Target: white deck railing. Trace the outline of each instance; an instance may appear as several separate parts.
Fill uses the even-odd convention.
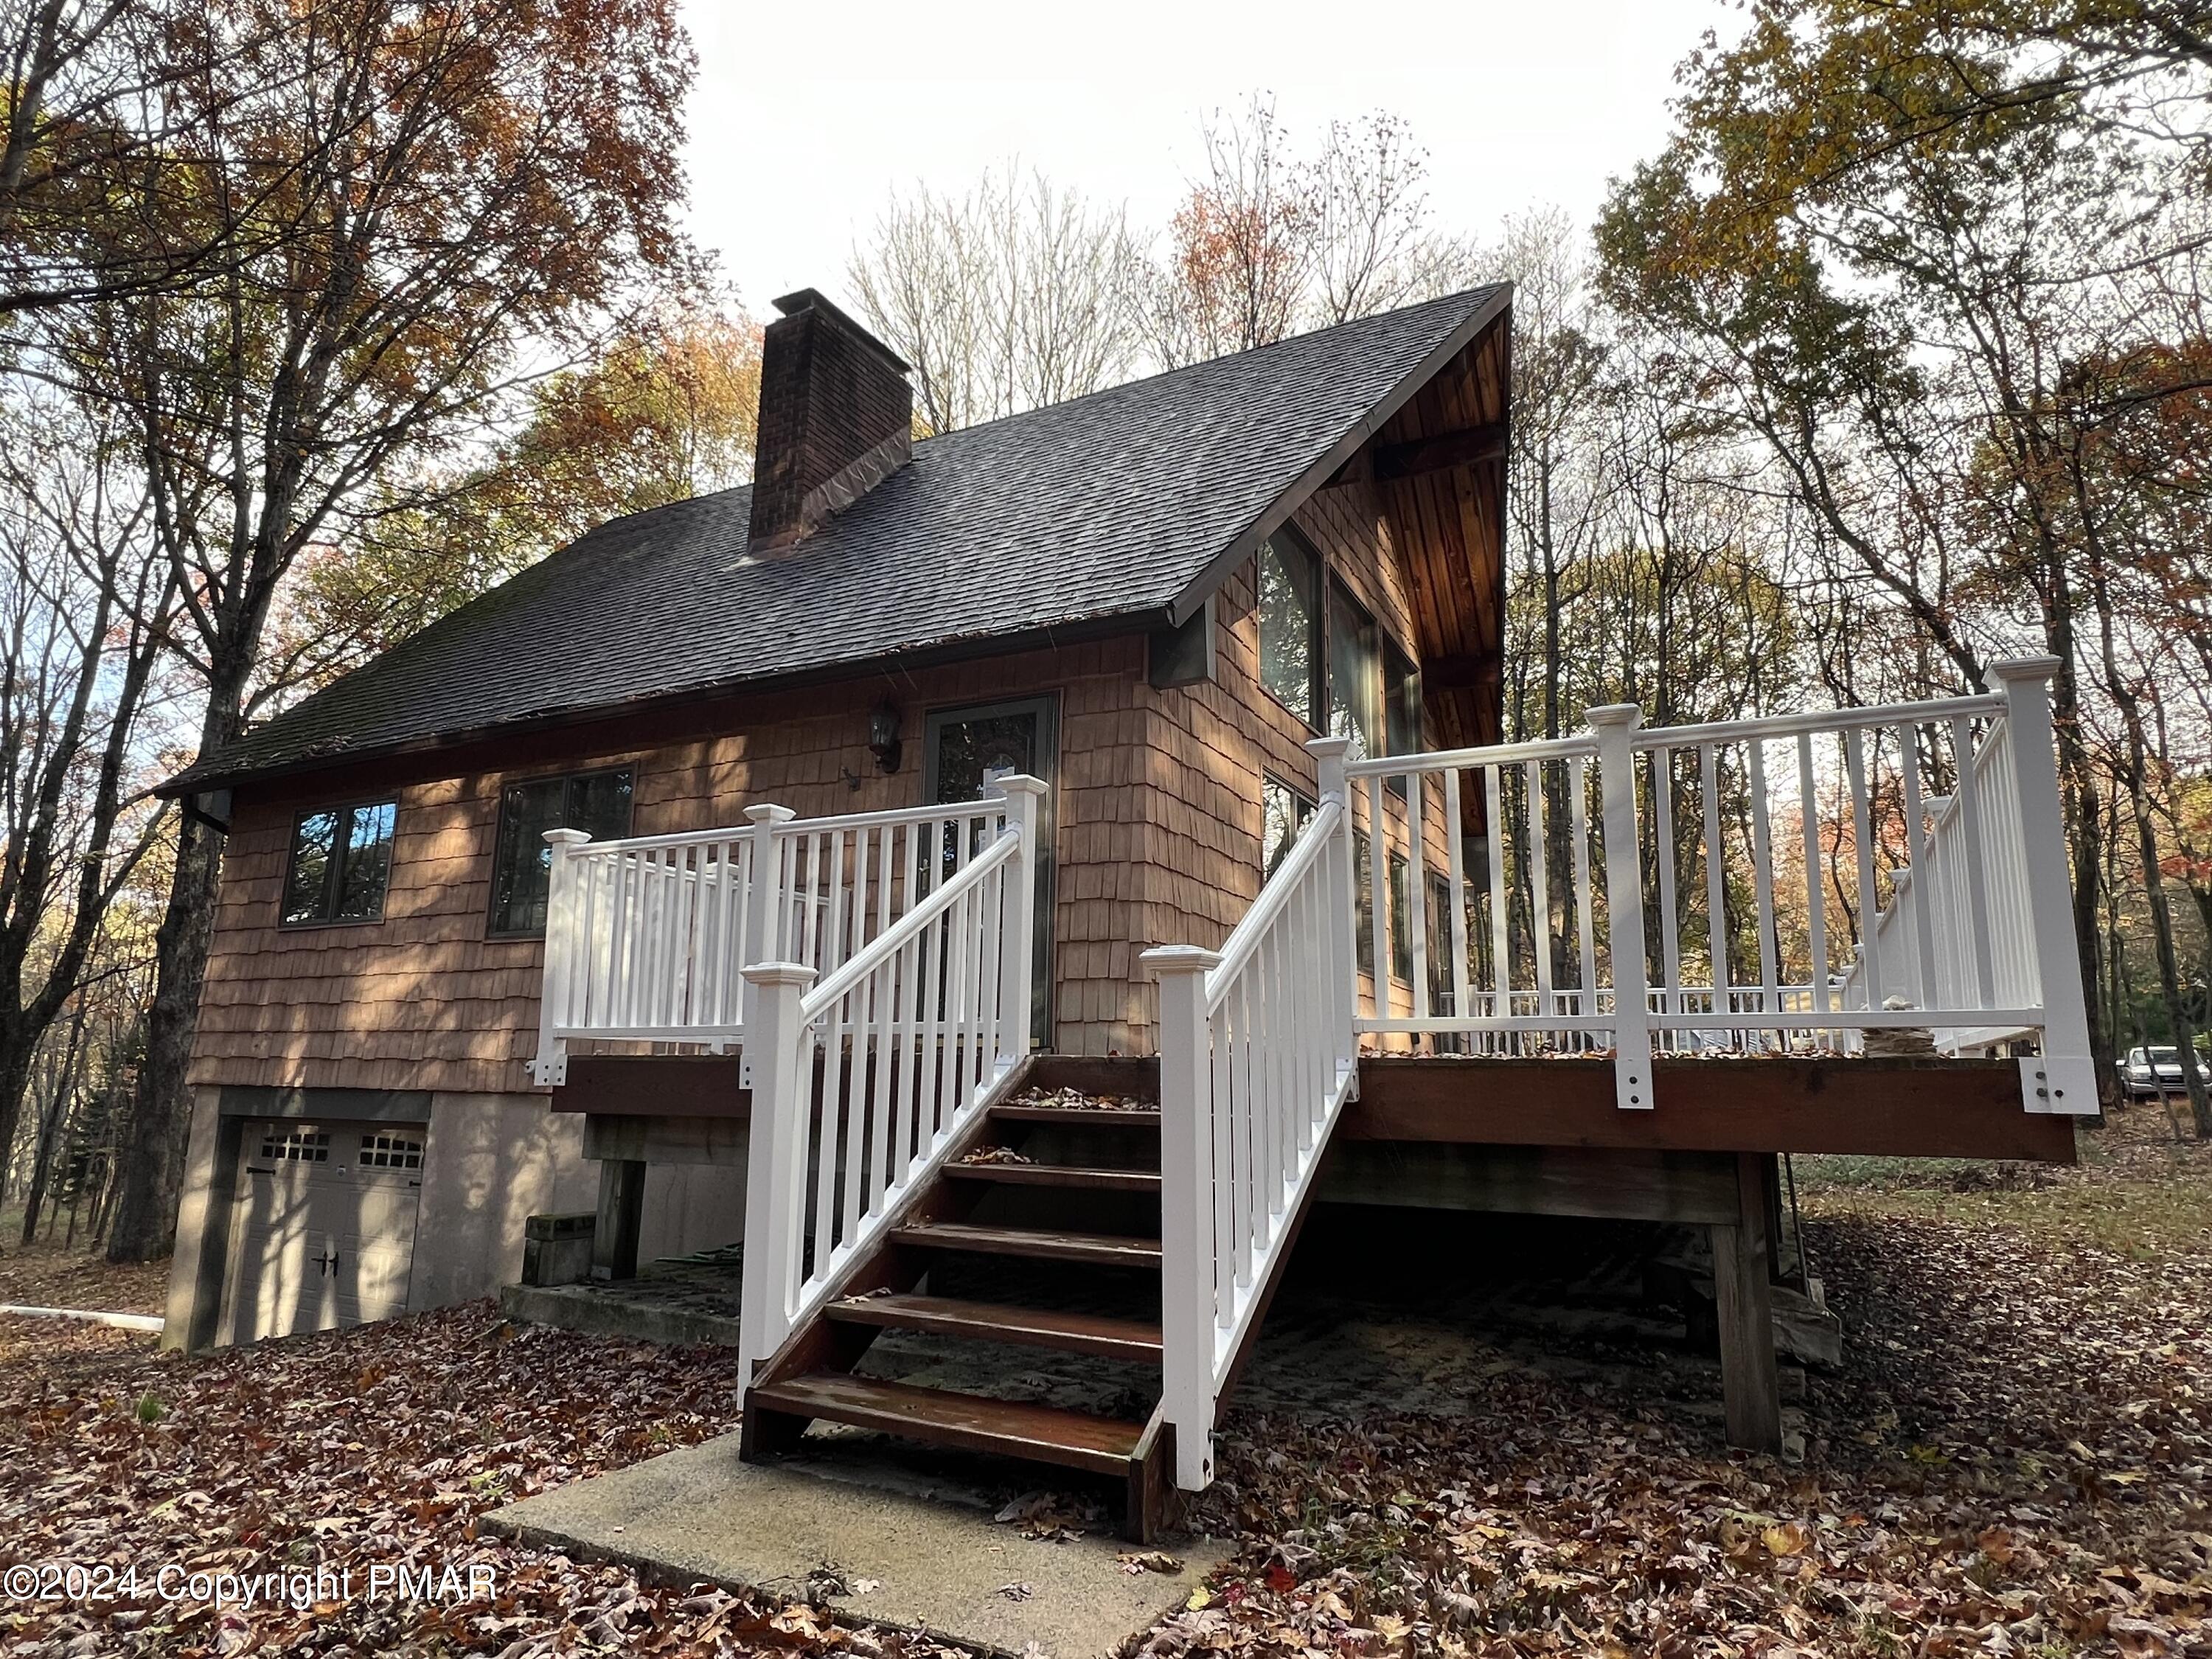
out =
[[[1627,705],[1591,710],[1589,733],[1554,742],[1357,761],[1346,769],[1358,808],[1349,830],[1371,845],[1358,957],[1376,986],[1358,1030],[1490,1053],[1613,1052],[1621,1107],[1650,1108],[1654,1050],[1856,1053],[1872,1029],[1925,1027],[1947,1054],[2030,1042],[2039,1050],[2022,1062],[2027,1109],[2081,1114],[2095,1110],[2047,698],[2048,659],[1995,665],[1996,695],[1653,730]],[[1431,872],[1446,875],[1439,917],[1428,902]],[[1474,805],[1485,834],[1468,837]]]
[[[1010,1082],[1030,1038],[1040,781],[1013,776],[985,815],[963,811],[947,830],[926,831],[919,864],[932,872],[902,912],[824,973],[805,961],[753,960],[742,971],[757,994],[745,1040],[751,1103],[745,1247],[740,1301],[741,1376],[768,1355],[829,1296],[842,1269],[878,1242],[900,1202],[936,1171],[970,1123]],[[972,817],[988,820],[977,834],[964,827]]]
[[[541,1087],[562,1084],[571,1039],[696,1043],[718,1049],[742,1041],[752,995],[740,971],[746,963],[792,960],[828,975],[896,925],[961,854],[1005,821],[1004,798],[974,802],[801,820],[782,805],[750,807],[747,826],[593,842],[577,830],[548,832],[551,853],[539,1040],[531,1072]]]
[[[1319,761],[1321,805],[1220,953],[1185,946],[1158,947],[1142,957],[1160,981],[1164,1407],[1176,1431],[1176,1482],[1186,1490],[1201,1490],[1212,1479],[1212,1431],[1219,1395],[1358,1072],[1352,981],[1341,969],[1352,950],[1352,870],[1342,738],[1310,744]]]

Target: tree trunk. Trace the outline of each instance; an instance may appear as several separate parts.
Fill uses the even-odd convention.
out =
[[[147,1015],[146,1045],[128,1123],[119,1139],[120,1183],[106,1252],[108,1261],[119,1263],[154,1260],[171,1249],[181,1173],[182,1131],[189,1122],[187,1076],[222,865],[222,836],[210,826],[189,814],[180,814],[179,854],[167,905],[156,939],[156,989]]]

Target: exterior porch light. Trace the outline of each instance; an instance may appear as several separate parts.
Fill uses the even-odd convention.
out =
[[[896,704],[887,699],[877,705],[870,717],[868,747],[882,772],[888,775],[896,772],[900,764],[902,746],[900,734],[901,712]]]

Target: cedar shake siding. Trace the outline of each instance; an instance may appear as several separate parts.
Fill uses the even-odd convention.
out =
[[[912,805],[921,799],[922,722],[928,711],[1056,693],[1060,704],[1055,953],[1059,960],[1058,1046],[1081,1052],[1132,1051],[1149,1027],[1130,983],[1143,898],[1134,879],[1146,830],[1135,807],[1142,771],[1144,638],[1133,635],[867,680],[730,700],[689,712],[695,730],[671,741],[668,717],[566,729],[499,745],[458,775],[422,775],[423,767],[451,768],[453,754],[421,757],[412,775],[398,762],[319,775],[309,787],[241,789],[236,801],[191,1074],[194,1083],[508,1092],[529,1088],[524,1064],[536,1045],[542,942],[486,938],[501,786],[514,778],[629,764],[635,769],[633,833],[643,836],[742,823],[744,806],[771,800],[811,817]],[[276,925],[292,823],[299,811],[371,795],[398,799],[392,868],[380,922],[279,927]],[[887,695],[901,707],[905,738],[898,772],[883,775],[867,748],[869,714]]]
[[[1309,728],[1260,688],[1255,567],[1248,562],[1222,586],[1217,602],[1217,680],[1165,690],[1147,684],[1145,636],[1133,635],[817,687],[719,700],[686,711],[543,732],[473,750],[469,769],[443,775],[458,754],[387,760],[239,792],[191,1072],[194,1083],[506,1092],[529,1087],[523,1068],[536,1043],[541,942],[486,937],[501,787],[512,779],[629,764],[635,770],[633,834],[649,835],[741,823],[744,806],[771,800],[811,816],[909,805],[921,799],[922,722],[931,710],[1055,694],[1059,705],[1053,1043],[1063,1053],[1153,1053],[1156,991],[1135,960],[1152,943],[1219,944],[1259,891],[1262,774],[1314,793]],[[374,797],[398,800],[392,867],[381,921],[281,927],[276,925],[292,823],[301,811]],[[1401,647],[1412,645],[1403,574],[1370,485],[1357,483],[1326,491],[1296,518],[1334,574]],[[870,713],[887,696],[900,707],[904,740],[897,773],[881,774],[867,746]],[[1428,856],[1443,868],[1442,818],[1431,806]]]

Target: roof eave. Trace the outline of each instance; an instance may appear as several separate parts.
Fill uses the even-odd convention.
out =
[[[197,763],[155,787],[155,796],[174,799],[250,784],[264,784],[385,761],[425,755],[547,730],[586,726],[729,697],[913,671],[982,657],[1003,655],[1147,630],[1170,622],[1168,611],[1155,605],[1090,615],[1002,634],[968,635],[926,647],[881,653],[871,657],[723,681],[620,702],[595,703],[422,737],[275,763],[202,772]]]

